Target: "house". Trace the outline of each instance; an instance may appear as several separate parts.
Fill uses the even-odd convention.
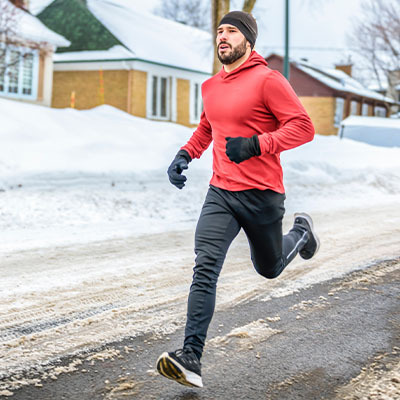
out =
[[[315,126],[317,133],[326,135],[337,134],[341,121],[348,116],[353,115],[389,117],[391,105],[397,104],[394,100],[364,87],[351,76],[351,66],[337,66],[336,69],[331,69],[318,67],[306,61],[290,61],[290,82],[310,116]],[[283,72],[283,57],[274,53],[266,57],[269,67]]]
[[[201,89],[202,82],[211,76],[213,50],[211,37],[209,33],[135,9],[133,5],[113,0],[55,0],[36,16],[51,29],[66,37],[72,44],[66,48],[58,48],[54,61],[54,83],[52,106],[58,108],[74,106],[79,109],[87,109],[106,103],[136,116],[157,120],[171,121],[190,126],[198,124],[202,110]]]
[[[69,42],[65,38],[49,29],[35,17],[26,10],[26,0],[0,0],[1,7],[0,30],[2,34],[0,38],[0,97],[50,106],[51,102],[53,73],[53,54],[57,46],[68,46]]]

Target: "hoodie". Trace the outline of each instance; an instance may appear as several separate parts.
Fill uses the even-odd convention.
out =
[[[314,136],[314,128],[310,118],[287,80],[278,71],[269,69],[266,61],[253,50],[245,63],[228,74],[223,67],[219,73],[204,82],[202,86],[203,107],[200,123],[186,145],[182,147],[192,158],[199,158],[213,140],[213,173],[210,184],[225,190],[238,191],[251,189],[272,190],[284,194],[283,175],[280,160],[280,152],[296,147],[312,140]],[[261,155],[253,157],[238,164],[231,162],[226,154],[226,137],[251,137],[257,133],[260,144]]]

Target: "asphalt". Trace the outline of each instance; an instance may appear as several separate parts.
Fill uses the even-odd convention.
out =
[[[267,301],[256,299],[216,312],[209,331],[209,340],[202,361],[203,389],[191,389],[168,380],[155,373],[155,362],[160,353],[181,347],[183,332],[182,327],[168,337],[132,337],[121,342],[111,343],[96,351],[107,349],[118,355],[114,358],[87,360],[87,354],[81,356],[83,362],[75,372],[59,374],[56,379],[41,380],[40,387],[29,385],[15,391],[11,398],[17,400],[56,400],[61,399],[76,400],[117,399],[198,400],[267,399],[271,400],[326,399],[336,399],[337,391],[378,358],[385,360],[400,357],[396,351],[400,346],[400,259],[381,262],[343,277],[315,285],[292,294]],[[59,366],[67,365],[75,359],[68,358],[61,360]],[[256,330],[240,328],[252,323]]]

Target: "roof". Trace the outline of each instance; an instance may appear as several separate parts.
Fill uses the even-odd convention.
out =
[[[210,74],[212,70],[213,47],[211,34],[202,30],[156,16],[147,12],[139,10],[127,2],[126,4],[113,0],[86,0],[87,9],[84,13],[90,12],[94,18],[98,20],[104,28],[114,36],[119,43],[108,45],[106,49],[90,49],[87,43],[77,51],[71,52],[69,51],[55,58],[56,62],[91,61],[98,60],[100,55],[102,60],[110,60],[126,59],[128,54],[124,52],[116,51],[115,46],[119,45],[125,47],[131,54],[132,59],[137,59]],[[84,0],[56,0],[39,14],[40,19],[50,8],[53,15],[69,6],[70,1],[79,2]],[[81,28],[82,21],[77,24],[75,20],[69,20],[68,24],[74,29]],[[58,32],[59,27],[51,26]],[[80,51],[85,51],[85,54],[80,54]],[[57,23],[62,26],[61,20]]]
[[[359,96],[371,98],[390,103],[395,103],[392,99],[384,96],[372,90],[366,88],[359,82],[344,72],[340,70],[317,67],[306,62],[296,62],[295,65],[300,69],[326,85],[327,86],[337,90],[359,95]]]
[[[107,50],[114,46],[122,44],[87,8],[84,0],[55,0],[50,5],[40,12],[37,16],[45,25],[66,37],[71,42],[70,46],[57,49],[57,53],[68,52],[94,50],[92,51]]]
[[[42,23],[39,19],[27,12],[21,9],[16,7],[11,3],[9,3],[10,7],[14,7],[13,13],[15,12],[16,19],[15,20],[18,25],[16,29],[19,39],[31,40],[38,43],[43,42],[48,43],[55,46],[68,46],[70,43],[66,38],[59,34],[51,30]],[[9,0],[0,0],[0,2],[7,1]]]
[[[344,72],[340,70],[332,68],[328,68],[317,66],[306,61],[290,59],[291,65],[297,68],[320,82],[330,88],[338,91],[350,93],[360,96],[378,100],[389,103],[395,104],[396,102],[392,99],[365,87],[359,82]],[[281,55],[274,53],[266,57],[266,59],[274,55],[278,57],[283,58]]]

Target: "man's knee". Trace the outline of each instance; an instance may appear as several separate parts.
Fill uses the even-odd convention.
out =
[[[268,279],[272,279],[276,278],[280,275],[284,268],[280,259],[278,262],[272,263],[257,263],[253,261],[254,266],[257,272],[262,276]]]

